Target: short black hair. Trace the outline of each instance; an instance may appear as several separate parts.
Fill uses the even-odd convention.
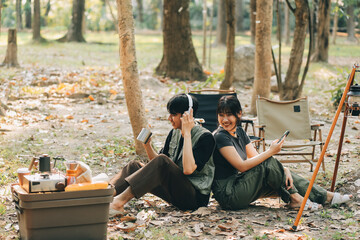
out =
[[[170,114],[175,114],[180,113],[182,114],[189,109],[189,100],[186,94],[177,94],[170,99],[167,104],[167,109]],[[194,96],[188,95],[192,98],[193,102],[193,115],[195,118],[198,107],[198,103],[197,99]]]
[[[237,124],[241,124],[241,120],[238,116],[238,114],[242,112],[242,109],[240,101],[235,96],[231,95],[225,95],[220,98],[217,106],[217,110],[216,111],[217,115],[221,113],[230,114],[234,115],[235,116],[237,120]]]

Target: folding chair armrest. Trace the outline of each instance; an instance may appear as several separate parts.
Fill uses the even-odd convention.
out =
[[[242,116],[241,119],[241,121],[246,122],[250,122],[248,123],[256,121],[256,118],[246,117]]]
[[[317,122],[315,123],[311,123],[311,130],[317,130],[324,126],[324,123]]]
[[[256,128],[259,128],[259,130],[265,130],[263,129],[267,126],[265,125],[255,125]]]

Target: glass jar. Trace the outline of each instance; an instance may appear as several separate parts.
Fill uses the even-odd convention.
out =
[[[68,169],[67,171],[66,169],[66,185],[70,185],[76,183],[76,172],[77,171],[73,170]]]

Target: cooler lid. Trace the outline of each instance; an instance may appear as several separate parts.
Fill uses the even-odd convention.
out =
[[[19,184],[13,184],[11,187],[12,192],[14,197],[24,202],[29,201],[33,202],[38,201],[55,200],[74,199],[94,197],[111,196],[113,196],[114,190],[114,189],[110,184],[107,189],[86,190],[82,191],[62,192],[53,192],[33,193],[29,193],[22,188]]]

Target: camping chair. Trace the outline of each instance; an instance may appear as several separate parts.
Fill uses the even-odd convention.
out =
[[[189,94],[193,96],[197,99],[199,104],[196,116],[196,118],[201,118],[205,120],[202,126],[206,128],[212,133],[218,127],[216,110],[218,102],[221,97],[225,95],[232,95],[237,97],[235,90],[222,90],[204,89],[202,90],[195,90],[189,91]],[[255,144],[256,147],[261,146],[258,143],[262,140],[256,136],[253,119],[249,118],[242,118],[242,123],[244,126],[244,130],[247,131],[249,125],[252,126],[253,134],[249,136],[251,141]]]
[[[300,162],[308,162],[311,166],[310,171],[312,171],[315,160],[315,150],[316,146],[320,146],[320,152],[322,149],[322,139],[321,128],[319,128],[325,124],[320,123],[314,124],[310,124],[310,118],[307,98],[301,98],[291,101],[276,101],[267,99],[259,96],[256,103],[257,105],[257,109],[258,121],[260,126],[259,133],[259,137],[263,137],[268,145],[272,141],[281,137],[286,130],[290,130],[290,133],[286,139],[281,151],[276,155],[296,155],[301,157],[304,159],[280,160],[280,161],[285,163]],[[322,165],[324,172],[325,170],[324,161]],[[317,135],[319,135],[319,141],[317,141]],[[288,150],[293,149],[292,152]]]

